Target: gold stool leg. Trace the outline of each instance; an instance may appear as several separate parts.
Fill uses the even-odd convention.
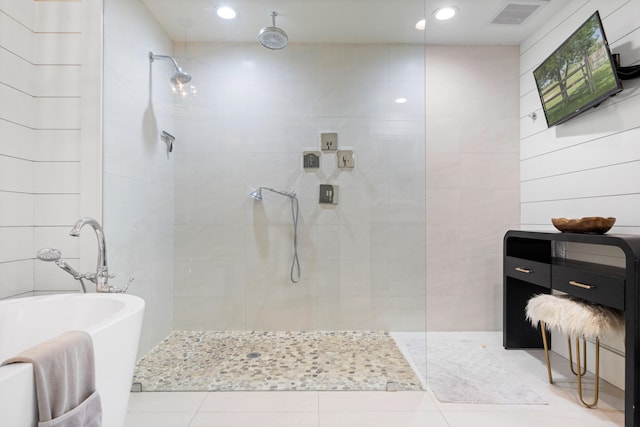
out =
[[[545,352],[549,382],[551,384],[553,384],[553,380],[552,375],[550,364],[549,353],[547,340],[545,323],[542,321],[540,321],[540,325],[541,329],[543,344]]]
[[[573,365],[572,348],[571,338],[569,335],[567,338],[568,342],[568,346],[569,360],[571,370],[574,375],[578,375],[578,374],[574,369]],[[584,368],[581,373],[580,375],[585,375],[586,373],[587,360],[586,357],[586,339],[583,335],[583,364]]]
[[[595,352],[596,350],[595,363],[595,383],[594,400],[589,403],[585,402],[583,398],[582,381],[581,382],[582,376],[580,366],[580,353],[579,337],[576,337],[576,356],[578,367],[578,372],[577,376],[578,380],[578,390],[579,398],[582,404],[588,408],[593,408],[597,404],[599,396],[599,352],[600,346],[598,337],[596,337],[596,345]],[[586,348],[584,350],[586,353]]]

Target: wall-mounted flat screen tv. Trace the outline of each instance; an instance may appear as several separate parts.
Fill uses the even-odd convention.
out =
[[[533,71],[534,76],[548,126],[551,127],[564,122],[589,109],[598,105],[607,98],[621,91],[622,86],[616,72],[616,67],[612,58],[600,17],[597,10],[560,46]]]

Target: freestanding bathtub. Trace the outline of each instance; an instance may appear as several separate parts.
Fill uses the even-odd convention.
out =
[[[94,346],[96,373],[96,387],[101,397],[103,412],[103,427],[120,427],[124,425],[145,304],[141,298],[125,294],[98,294],[90,293],[41,296],[11,299],[0,301],[0,362],[5,360],[34,345],[52,338],[67,330],[85,330],[91,335]],[[38,416],[32,364],[18,363],[0,367],[0,425],[15,427],[32,427],[37,425]]]

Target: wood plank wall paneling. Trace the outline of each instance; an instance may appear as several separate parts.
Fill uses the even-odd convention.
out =
[[[640,131],[640,79],[624,81],[624,91],[595,108],[561,125],[547,129],[532,74],[533,69],[564,41],[594,10],[599,10],[611,49],[615,53],[621,53],[623,66],[640,62],[640,22],[636,18],[640,13],[640,2],[628,0],[573,0],[564,10],[521,45],[520,74],[520,118],[521,219],[521,227],[528,229],[551,229],[550,217],[613,216],[619,218],[613,232],[623,233],[637,231],[640,226],[640,148],[638,141]],[[539,117],[534,122],[528,115],[535,112]]]

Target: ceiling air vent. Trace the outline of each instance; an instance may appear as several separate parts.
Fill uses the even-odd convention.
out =
[[[491,23],[496,24],[519,25],[523,23],[547,2],[543,1],[540,2],[528,2],[524,3],[518,2],[507,2],[495,13]]]

